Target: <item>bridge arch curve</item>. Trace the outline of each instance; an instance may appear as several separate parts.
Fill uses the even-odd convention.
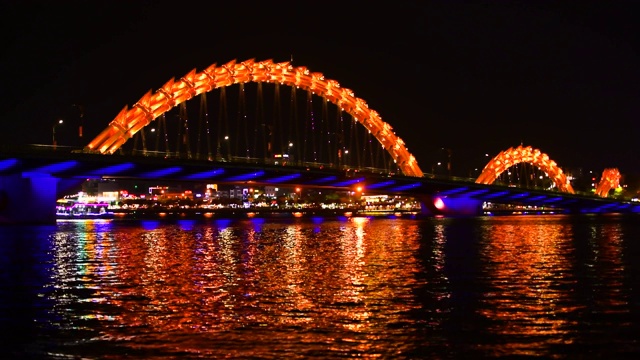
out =
[[[565,192],[573,194],[574,190],[562,170],[547,154],[543,153],[538,149],[535,149],[530,146],[523,146],[521,145],[515,148],[512,147],[501,152],[491,160],[485,167],[475,182],[485,184],[492,184],[502,172],[519,163],[527,163],[536,166],[545,172],[552,180],[559,190]]]
[[[390,125],[382,120],[377,112],[369,108],[364,100],[355,96],[352,90],[341,87],[337,81],[324,78],[323,73],[311,72],[304,66],[294,67],[288,62],[274,63],[271,59],[257,62],[253,59],[240,62],[232,61],[220,66],[213,64],[199,73],[194,69],[178,80],[171,79],[155,92],[148,91],[130,110],[126,105],[110,124],[84,148],[84,152],[107,154],[112,154],[131,138],[135,134],[153,121],[159,116],[176,106],[200,94],[235,84],[253,82],[276,82],[293,87],[302,88],[325,98],[352,116],[371,133],[391,156],[402,171],[404,175],[421,177],[423,173],[419,167],[415,158],[407,149],[403,140],[395,135]]]

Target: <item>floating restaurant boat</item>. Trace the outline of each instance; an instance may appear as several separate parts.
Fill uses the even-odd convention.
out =
[[[69,199],[61,199],[57,201],[56,210],[56,219],[109,219],[114,217],[114,213],[109,208],[109,204],[104,202],[99,203],[97,202],[82,202]]]

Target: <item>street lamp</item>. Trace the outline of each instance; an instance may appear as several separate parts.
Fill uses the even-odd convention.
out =
[[[231,161],[231,154],[229,142],[229,136],[227,135],[224,136],[223,151],[223,159],[226,159],[226,161]],[[225,155],[226,153],[226,157]]]
[[[437,162],[437,163],[432,165],[432,174],[436,175],[436,171],[440,172],[440,167],[442,164],[441,162]]]
[[[294,146],[293,142],[289,142],[288,144],[287,153],[287,158],[286,162],[290,163],[291,164],[295,164],[295,162],[293,162],[292,150],[293,144]]]
[[[57,144],[55,135],[56,127],[63,124],[65,122],[61,119],[60,119],[55,123],[53,124],[52,129],[52,143],[54,148],[54,150]]]
[[[299,202],[301,199],[301,189],[300,187],[296,187],[295,189],[296,195],[296,202]]]
[[[150,143],[154,143],[149,145],[151,145],[152,149],[155,145],[155,150],[152,150],[154,152],[153,155],[156,156],[158,155],[159,141],[159,136],[154,136],[156,131],[156,129],[154,128],[150,128],[149,131]],[[143,155],[148,155],[148,148],[146,140],[144,134],[144,132],[141,132],[143,136],[142,135],[143,145]]]
[[[351,167],[351,163],[350,165],[348,154],[349,156],[349,151],[348,149],[344,149],[343,155],[344,155],[343,167],[344,165],[347,169]]]

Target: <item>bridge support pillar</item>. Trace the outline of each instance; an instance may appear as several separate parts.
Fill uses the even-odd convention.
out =
[[[425,195],[420,197],[422,211],[424,215],[431,216],[441,215],[446,216],[479,216],[484,214],[483,209],[483,201],[463,196],[451,196]]]
[[[56,219],[55,212],[55,206],[57,198],[57,186],[59,179],[47,174],[29,174],[29,176],[14,175],[0,176],[0,224],[55,224]]]

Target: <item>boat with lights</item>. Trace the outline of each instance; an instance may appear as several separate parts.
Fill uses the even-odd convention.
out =
[[[57,200],[56,207],[56,219],[109,219],[114,217],[114,213],[110,208],[109,202],[100,202],[85,198],[75,196],[73,197],[67,197]]]

